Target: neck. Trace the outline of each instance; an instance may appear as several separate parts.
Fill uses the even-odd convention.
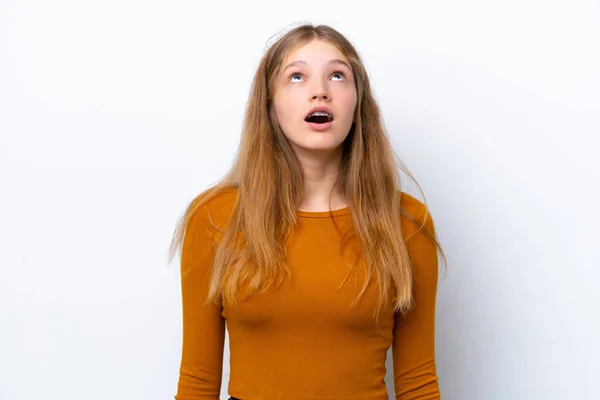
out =
[[[310,154],[298,155],[303,168],[304,173],[303,194],[299,208],[300,210],[313,211],[325,211],[342,208],[348,205],[344,195],[334,185],[338,179],[341,167],[342,150],[341,147],[334,152],[323,153],[319,154],[311,151]]]

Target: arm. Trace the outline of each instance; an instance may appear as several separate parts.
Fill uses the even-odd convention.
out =
[[[217,304],[204,305],[208,291],[209,275],[214,253],[208,232],[211,226],[205,211],[201,208],[193,216],[188,223],[184,236],[181,257],[181,279],[183,326],[182,352],[176,400],[218,400],[221,386],[225,327],[224,319],[221,314],[222,308]]]
[[[396,400],[435,400],[440,399],[435,359],[434,342],[435,305],[437,288],[438,268],[437,248],[434,241],[422,231],[425,227],[406,241],[413,265],[413,289],[414,307],[403,317],[397,312],[395,319],[392,347],[395,390]],[[429,214],[426,221],[426,226],[430,232],[434,233],[433,222]]]

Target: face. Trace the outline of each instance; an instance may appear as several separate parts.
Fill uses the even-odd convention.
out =
[[[274,106],[279,125],[290,143],[295,150],[331,150],[338,149],[348,134],[352,125],[357,104],[357,95],[353,74],[347,59],[335,46],[325,41],[314,40],[289,53],[283,62],[281,70],[276,78],[274,94]],[[333,119],[328,123],[313,123],[329,119],[326,115],[306,120],[312,109],[321,106],[327,107]]]

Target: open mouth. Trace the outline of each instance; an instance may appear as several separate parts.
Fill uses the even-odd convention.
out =
[[[322,124],[327,123],[333,121],[333,116],[327,112],[319,111],[309,114],[305,119],[305,121],[311,123]]]

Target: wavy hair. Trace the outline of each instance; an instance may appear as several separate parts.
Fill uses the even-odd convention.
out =
[[[303,24],[290,30],[274,42],[263,56],[254,76],[245,114],[239,148],[231,169],[216,183],[196,197],[187,208],[175,231],[169,253],[169,263],[179,248],[181,254],[186,226],[196,212],[225,190],[233,188],[237,191],[237,197],[225,228],[213,224],[221,233],[220,242],[216,246],[206,302],[235,305],[238,300],[236,293],[241,282],[248,282],[253,292],[260,293],[281,279],[290,276],[284,243],[296,223],[298,207],[302,198],[303,168],[276,120],[273,98],[275,80],[286,56],[295,49],[315,39],[326,41],[336,46],[348,60],[353,72],[358,99],[354,123],[344,142],[340,173],[335,185],[347,199],[351,212],[353,229],[342,233],[342,250],[354,240],[358,240],[366,270],[364,285],[352,306],[360,300],[372,279],[377,283],[379,290],[379,301],[373,315],[377,318],[392,289],[394,311],[405,313],[413,305],[411,262],[400,224],[402,215],[419,224],[419,229],[426,227],[428,212],[416,218],[402,210],[400,170],[404,171],[423,191],[409,171],[394,153],[381,119],[380,110],[374,97],[366,70],[358,53],[353,46],[341,33],[326,25]],[[445,257],[434,232],[424,229],[428,234]]]

